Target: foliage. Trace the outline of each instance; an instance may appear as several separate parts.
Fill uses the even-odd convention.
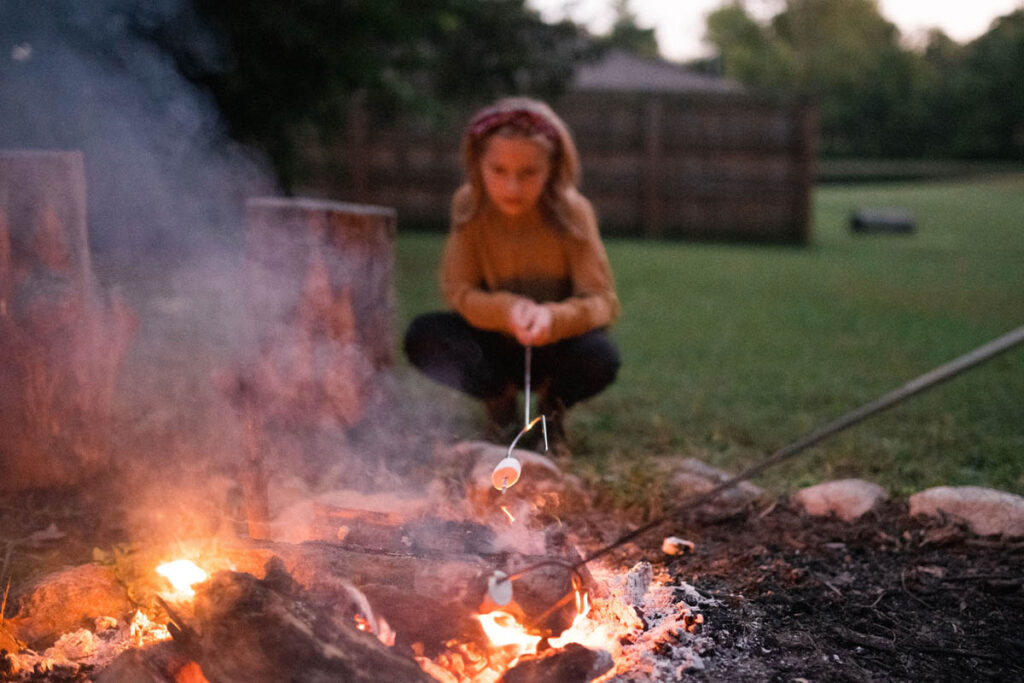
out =
[[[787,0],[779,13],[763,24],[750,16],[741,0],[732,0],[710,14],[707,21],[707,39],[716,47],[724,74],[756,88],[790,89],[811,97],[818,103],[822,138],[822,153],[828,156],[944,156],[1024,159],[1024,77],[1024,9],[998,19],[987,33],[963,47],[938,31],[933,32],[923,52],[904,48],[898,29],[881,15],[876,0]]]
[[[808,248],[673,243],[610,239],[607,244],[624,311],[613,332],[625,360],[618,379],[607,391],[571,411],[568,425],[580,471],[599,479],[616,471],[624,481],[640,481],[632,463],[662,456],[692,456],[734,473],[821,425],[1020,325],[1024,319],[1024,232],[1023,175],[986,180],[882,186],[860,185],[821,188],[815,197],[814,244]],[[876,481],[902,494],[935,485],[983,485],[1024,494],[1020,398],[1024,393],[1024,349],[1018,348],[838,435],[757,479],[759,484],[779,491],[827,479],[854,476]],[[400,329],[415,314],[438,308],[436,273],[441,237],[411,233],[398,238]],[[850,212],[864,206],[900,206],[914,214],[920,230],[913,236],[862,236],[848,232]],[[445,406],[463,421],[480,409],[403,366],[403,386],[415,387],[419,406]],[[473,425],[461,421],[451,431],[466,438]]]
[[[172,56],[183,74],[213,95],[233,137],[267,151],[288,185],[298,177],[296,139],[311,132],[327,148],[343,133],[343,123],[356,97],[383,112],[436,110],[451,100],[485,100],[499,94],[526,93],[548,95],[558,91],[570,77],[575,64],[587,51],[576,27],[568,21],[548,26],[521,0],[347,0],[336,2],[306,0],[284,3],[261,0],[193,0],[171,12],[162,5],[139,2],[125,10],[135,30]]]
[[[789,83],[793,77],[789,51],[778,41],[772,40],[769,31],[759,25],[746,11],[741,3],[733,2],[722,7],[708,16],[706,26],[707,40],[718,48],[720,55],[720,63],[724,65],[726,74],[748,85],[764,88]]]
[[[632,9],[630,0],[614,0],[613,7],[616,17],[609,33],[598,40],[598,44],[603,47],[618,49],[644,57],[655,59],[659,57],[659,48],[654,29],[641,27],[637,22],[637,18]]]

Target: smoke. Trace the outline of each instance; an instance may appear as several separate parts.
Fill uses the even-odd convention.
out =
[[[138,34],[139,23],[156,22],[184,11],[178,2],[5,0],[0,6],[0,149],[80,149],[84,154],[88,187],[90,240],[94,249],[126,251],[158,249],[175,253],[194,253],[211,243],[237,240],[244,197],[274,192],[274,182],[263,159],[227,138],[213,101],[181,76],[172,59]],[[216,59],[216,48],[209,35],[196,28],[197,53]]]
[[[122,365],[114,403],[114,460],[122,469],[124,499],[133,501],[139,527],[172,527],[184,534],[192,516],[197,536],[211,532],[226,500],[238,496],[232,474],[246,466],[244,399],[239,380],[261,352],[259,340],[282,340],[282,377],[296,387],[294,372],[295,320],[252,305],[254,289],[290,297],[308,289],[309,271],[260,273],[245,259],[243,246],[245,201],[250,197],[280,194],[265,159],[229,139],[213,100],[182,76],[172,58],[138,35],[140,23],[156,25],[184,11],[184,2],[0,0],[0,149],[81,150],[85,162],[89,237],[99,280],[107,291],[121,289],[139,320],[139,328]],[[325,473],[351,480],[360,468],[365,481],[377,475],[392,477],[378,463],[423,460],[430,440],[448,428],[410,406],[398,417],[392,404],[354,436],[344,425],[327,419],[302,432],[280,434],[270,459],[314,458]],[[308,346],[308,356],[327,369],[353,363],[351,350],[326,343],[318,328]],[[221,58],[210,36],[195,26],[196,54],[214,63]],[[367,384],[387,388],[391,379],[382,373]],[[332,311],[345,310],[336,299]]]

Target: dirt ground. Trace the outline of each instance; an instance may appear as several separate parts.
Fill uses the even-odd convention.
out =
[[[702,654],[706,669],[688,674],[693,681],[826,681],[1023,680],[1024,676],[1024,542],[976,537],[947,520],[912,519],[904,502],[892,501],[854,523],[806,516],[786,503],[723,517],[697,517],[684,524],[696,546],[694,554],[668,560],[666,568],[672,576],[718,598],[721,606],[706,608],[703,632],[715,645]],[[656,532],[642,542],[645,555],[658,558],[661,536]]]
[[[675,580],[685,581],[720,603],[704,609],[702,671],[687,671],[685,681],[833,681],[1024,680],[1024,541],[975,537],[948,520],[911,519],[904,502],[892,501],[855,523],[809,517],[782,501],[730,513],[698,513],[674,526],[653,531],[615,555],[625,568],[641,558],[661,564]],[[110,547],[124,538],[116,503],[96,485],[77,489],[4,496],[0,501],[3,584],[10,578],[13,593],[20,582],[42,572],[91,560],[94,547]],[[594,544],[597,528],[608,534],[608,511],[582,516],[570,523]],[[660,552],[661,539],[668,534],[683,535],[696,544],[694,553],[670,559]],[[49,540],[44,532],[53,523],[63,536]]]

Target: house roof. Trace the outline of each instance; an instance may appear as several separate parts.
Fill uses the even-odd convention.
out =
[[[618,50],[608,50],[601,59],[578,68],[571,89],[578,91],[627,91],[688,93],[703,92],[726,93],[744,91],[743,85],[729,79],[697,73],[679,65],[667,61],[645,58]]]

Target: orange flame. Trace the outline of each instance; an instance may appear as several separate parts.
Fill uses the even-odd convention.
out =
[[[516,658],[524,654],[535,654],[542,637],[528,633],[525,627],[517,621],[515,615],[502,611],[494,611],[476,616],[492,645],[502,648],[507,647],[513,648]]]
[[[157,573],[166,578],[172,586],[174,593],[164,596],[174,600],[191,599],[196,595],[191,586],[204,581],[208,578],[207,573],[190,560],[182,559],[163,564],[156,568]]]
[[[503,505],[499,507],[504,513],[507,517],[511,523],[515,523],[516,519],[506,506]]]
[[[577,613],[571,625],[558,636],[548,638],[548,644],[555,648],[562,648],[574,642],[594,649],[604,649],[614,654],[619,648],[616,639],[607,625],[596,622],[589,618],[592,606],[587,592],[581,588],[577,588],[575,595]],[[501,610],[477,616],[492,645],[496,647],[517,646],[516,657],[527,654],[535,654],[542,637],[530,634],[523,625],[519,623],[513,615]]]

